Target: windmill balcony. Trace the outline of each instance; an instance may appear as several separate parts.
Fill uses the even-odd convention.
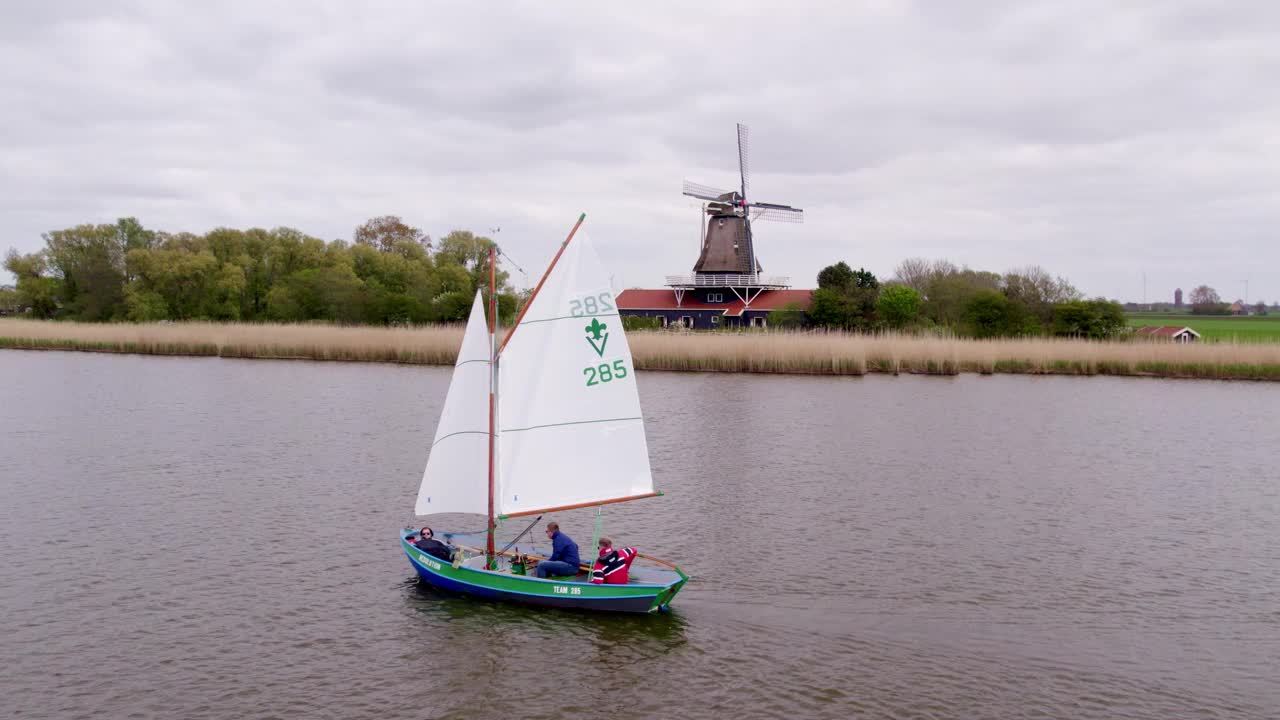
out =
[[[696,273],[692,275],[666,276],[666,285],[675,288],[740,287],[745,287],[769,289],[781,289],[790,287],[790,278],[783,276],[768,276],[757,273],[741,274],[713,273]]]

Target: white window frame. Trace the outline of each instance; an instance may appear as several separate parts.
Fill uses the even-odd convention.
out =
[[[684,328],[688,329],[692,329],[694,325],[694,320],[693,316],[680,316],[680,323]]]
[[[721,321],[721,316],[718,314],[711,316],[711,324],[715,325],[719,325]]]
[[[767,328],[767,322],[765,317],[762,316],[758,317],[751,317],[751,326],[754,327]]]
[[[707,302],[712,303],[717,303],[724,302],[724,293],[707,293]]]

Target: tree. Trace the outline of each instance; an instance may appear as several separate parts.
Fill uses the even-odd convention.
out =
[[[20,297],[16,288],[7,286],[0,286],[0,315],[12,315],[17,313],[18,309],[21,305]]]
[[[1212,314],[1221,303],[1221,300],[1216,290],[1206,285],[1202,285],[1193,289],[1189,297],[1189,301],[1192,306],[1194,313],[1201,314]]]
[[[929,260],[922,258],[909,258],[899,263],[894,272],[895,281],[902,285],[912,289],[922,296],[926,292],[929,283],[933,277],[933,267]]]
[[[1126,326],[1122,304],[1101,298],[1091,300],[1073,300],[1054,306],[1052,330],[1055,335],[1102,339],[1117,336]]]
[[[124,253],[134,249],[150,249],[156,241],[156,232],[145,229],[137,219],[132,217],[118,219],[115,226],[116,240]]]
[[[52,318],[59,308],[58,296],[59,284],[54,278],[44,276],[48,269],[46,254],[42,251],[22,256],[14,249],[9,249],[3,266],[17,278],[15,290],[19,304],[31,308],[31,312],[34,317],[43,319]]]
[[[129,294],[134,298],[128,305],[128,312],[133,320],[145,314],[148,319],[160,319],[153,316],[160,307],[167,308],[169,320],[209,319],[206,311],[210,291],[217,279],[219,267],[216,257],[206,249],[195,253],[178,249],[162,249],[153,250],[132,250],[127,257],[129,272],[135,279],[129,286]]]
[[[770,312],[766,319],[767,325],[772,328],[792,328],[799,327],[803,324],[805,313],[802,306],[798,303],[787,303],[783,308],[777,309]]]
[[[978,338],[991,338],[1011,334],[1014,325],[1011,321],[1009,311],[1010,301],[1002,293],[988,289],[983,289],[976,292],[965,306],[964,317],[964,325],[968,334]]]
[[[125,290],[125,300],[127,311],[127,318],[134,322],[154,322],[168,319],[171,317],[169,309],[164,299],[157,291],[148,289],[137,283],[131,283]]]
[[[966,269],[939,274],[931,281],[926,295],[927,299],[923,308],[923,314],[939,326],[957,328],[963,323],[966,309],[974,297],[982,290],[999,291],[1000,277],[993,273],[977,272]]]
[[[478,287],[488,287],[488,266],[489,248],[495,243],[487,237],[477,236],[470,231],[454,230],[440,240],[435,256],[437,263],[452,264],[465,268],[471,277],[471,291]],[[506,289],[508,273],[499,269],[497,273],[496,283],[499,290]]]
[[[884,288],[880,293],[876,303],[876,312],[878,316],[887,327],[898,329],[906,327],[915,321],[919,314],[922,304],[922,299],[919,293],[913,288],[902,285],[895,285]]]
[[[356,243],[369,245],[383,252],[389,252],[396,248],[397,244],[406,243],[420,247],[425,250],[431,247],[431,238],[419,229],[406,224],[397,215],[374,217],[355,229],[353,238]]]
[[[870,329],[875,323],[875,305],[879,292],[879,281],[873,273],[862,268],[855,271],[845,262],[841,261],[822,269],[818,275],[819,290],[824,291],[821,296],[815,291],[814,299],[822,304],[817,316],[810,312],[810,316],[815,323],[829,327],[856,330]]]
[[[1047,271],[1038,266],[1029,266],[1006,273],[1002,281],[1003,292],[1010,300],[1023,306],[1042,323],[1048,323],[1052,321],[1054,305],[1072,300],[1079,299],[1080,292],[1064,278],[1051,276]]]
[[[173,319],[326,321],[356,323],[416,323],[465,319],[477,287],[487,288],[490,240],[466,231],[451,232],[433,257],[426,236],[390,215],[367,222],[359,242],[323,241],[292,228],[260,229],[216,228],[203,235],[146,230],[135,218],[123,218],[114,224],[82,225],[45,234],[46,249],[30,256],[9,251],[3,263],[17,278],[16,301],[37,317],[63,316],[77,319],[150,321]],[[518,297],[500,290],[498,300],[501,316],[509,320],[517,310]],[[498,272],[499,287],[504,289],[508,273]]]
[[[86,225],[45,233],[46,253],[54,276],[62,281],[60,298],[68,314],[78,319],[93,321],[111,320],[113,316],[124,314],[124,295],[123,291],[125,276],[124,247],[119,229],[114,225]]]
[[[849,315],[848,304],[843,294],[832,288],[826,288],[820,287],[812,292],[809,312],[809,316],[813,323],[819,326],[835,329],[843,329],[849,327]]]
[[[1264,316],[1267,315],[1267,304],[1263,301],[1259,300],[1254,307],[1254,311],[1256,315]]]
[[[817,277],[818,287],[843,291],[854,283],[854,271],[845,262],[841,261],[821,269]]]

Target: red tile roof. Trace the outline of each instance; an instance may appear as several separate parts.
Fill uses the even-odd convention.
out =
[[[740,316],[744,308],[742,301],[730,292],[726,292],[726,302],[718,303],[707,303],[696,300],[692,292],[686,292],[682,303],[677,306],[675,294],[671,289],[658,290],[646,289],[628,289],[617,295],[617,304],[621,310],[675,310],[679,309],[702,310],[724,310],[726,315]],[[751,310],[762,310],[769,311],[781,309],[790,304],[794,303],[807,311],[811,302],[811,290],[765,290],[753,299],[750,305]]]

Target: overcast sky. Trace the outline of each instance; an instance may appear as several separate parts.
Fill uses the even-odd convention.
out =
[[[202,233],[215,227],[291,226],[325,239],[346,238],[371,215],[396,214],[438,237],[455,228],[502,228],[496,239],[535,278],[580,211],[618,286],[660,286],[667,274],[688,273],[697,255],[699,205],[679,193],[683,178],[731,188],[737,179],[735,121],[750,125],[753,198],[804,207],[806,224],[757,223],[757,252],[766,271],[810,288],[820,267],[840,259],[887,277],[902,258],[922,255],[998,272],[1033,263],[1070,279],[1087,294],[1130,300],[1160,300],[1203,283],[1234,299],[1280,301],[1280,4],[1263,2],[948,2],[840,2],[822,5],[597,3],[86,3],[6,3],[0,14],[0,250],[36,251],[47,230],[135,215],[149,228]]]

